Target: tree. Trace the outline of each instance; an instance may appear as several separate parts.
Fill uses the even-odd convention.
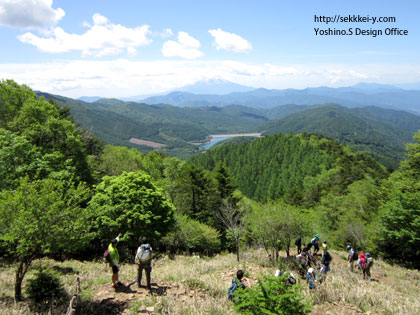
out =
[[[169,250],[173,253],[175,253],[180,250],[186,250],[192,252],[198,252],[210,255],[220,251],[220,243],[219,234],[215,229],[196,220],[192,219],[185,215],[176,215],[176,225],[172,231],[164,238],[164,243]]]
[[[143,162],[144,160],[144,155],[135,149],[134,148],[130,149],[126,147],[116,146],[110,145],[106,145],[101,153],[99,165],[96,167],[101,174],[111,176],[116,176],[121,175],[123,171],[132,172],[140,170],[144,170]]]
[[[272,251],[274,260],[278,261],[278,253],[282,245],[285,248],[287,256],[289,256],[289,250],[292,239],[297,235],[302,235],[304,222],[298,208],[280,202],[278,203],[272,203],[264,205],[254,205],[248,219],[250,224],[253,237],[258,241],[262,243],[267,252]]]
[[[109,240],[120,232],[124,232],[124,240],[126,240],[129,247],[134,248],[138,247],[138,240],[140,236],[145,236],[151,239],[161,238],[169,232],[174,223],[174,209],[172,204],[166,199],[161,191],[150,181],[150,177],[141,171],[128,173],[124,172],[119,176],[105,176],[100,184],[97,185],[95,195],[89,203],[89,211],[92,218],[97,238]]]
[[[379,215],[381,223],[378,243],[380,250],[386,258],[419,268],[420,264],[419,260],[420,254],[420,132],[414,136],[416,143],[407,145],[407,160],[401,162],[401,168],[392,174],[388,180],[383,184],[383,190],[386,191],[385,197],[379,211]]]
[[[76,173],[76,169],[72,165],[71,160],[66,160],[64,156],[60,152],[56,151],[49,153],[43,154],[40,148],[33,144],[23,136],[19,136],[7,130],[0,128],[0,189],[11,189],[19,183],[19,179],[23,177],[28,176],[30,180],[47,178],[49,175],[56,176],[60,173],[62,175],[66,174],[69,179]]]
[[[82,130],[78,129],[69,113],[68,108],[63,108],[58,104],[54,102],[49,102],[42,98],[37,98],[36,94],[24,85],[18,85],[14,81],[0,81],[0,113],[2,114],[0,120],[0,128],[3,128],[25,138],[40,150],[42,154],[50,154],[56,152],[60,152],[65,160],[71,160],[71,165],[75,168],[78,181],[93,182],[90,167],[88,163],[88,150],[96,154],[100,150],[100,146],[91,135]]]
[[[237,207],[233,202],[229,202],[228,200],[224,200],[224,201],[218,212],[216,213],[216,217],[220,220],[230,235],[233,239],[235,243],[235,250],[238,263],[239,261],[239,249],[240,241],[242,236],[245,231],[244,216],[244,210]]]
[[[18,187],[14,191],[4,190],[0,192],[0,231],[0,238],[7,253],[19,260],[15,281],[15,299],[20,302],[22,281],[32,262],[36,258],[51,255],[76,253],[79,249],[85,249],[92,237],[88,232],[87,216],[83,207],[90,195],[89,189],[83,184],[76,185],[70,181],[59,179],[48,178],[31,182],[26,177],[21,179]]]

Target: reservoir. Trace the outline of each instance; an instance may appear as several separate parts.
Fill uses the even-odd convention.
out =
[[[204,149],[208,149],[212,146],[218,142],[223,141],[223,140],[235,137],[247,136],[252,137],[261,137],[261,134],[259,133],[244,133],[242,134],[225,134],[213,135],[209,135],[209,136],[211,140],[208,142],[200,146],[204,148]]]

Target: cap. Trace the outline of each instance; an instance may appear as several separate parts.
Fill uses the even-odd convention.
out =
[[[370,257],[370,253],[368,252],[366,252],[365,255],[366,257]]]
[[[312,267],[308,269],[309,274],[310,273],[313,273],[314,271],[314,269]]]
[[[314,236],[319,238],[320,236],[321,235],[317,234]]]
[[[348,244],[347,249],[351,249],[351,245],[349,245]]]

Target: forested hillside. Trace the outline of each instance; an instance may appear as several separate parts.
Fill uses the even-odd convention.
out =
[[[411,142],[414,134],[420,127],[420,117],[412,115],[402,111],[389,110],[372,107],[349,109],[339,105],[331,104],[332,105],[317,106],[297,112],[277,120],[272,120],[262,127],[261,131],[265,134],[288,133],[298,133],[307,132],[319,134],[334,139],[340,143],[347,144],[358,150],[368,153],[385,165],[391,167],[396,168],[404,156],[405,148],[405,143]]]
[[[365,155],[352,150],[333,141],[313,134],[305,134],[300,135],[278,134],[257,139],[250,143],[245,143],[221,146],[210,150],[204,154],[192,158],[192,162],[211,170],[220,161],[224,161],[225,165],[229,168],[236,179],[240,190],[248,197],[252,199],[263,200],[283,198],[292,198],[294,203],[305,203],[312,204],[319,201],[323,190],[332,190],[338,194],[343,194],[351,183],[368,177],[377,178],[385,178],[387,174],[383,167],[373,159]],[[314,187],[321,184],[323,189]]]
[[[186,107],[182,108],[164,104],[152,105],[130,102],[125,102],[115,99],[100,99],[92,103],[87,103],[59,96],[39,92],[38,94],[70,106],[70,110],[77,123],[89,130],[108,144],[121,145],[137,148],[144,153],[154,150],[154,148],[129,142],[130,137],[156,142],[165,146],[160,151],[175,156],[186,158],[203,151],[199,146],[190,143],[204,142],[210,134],[248,132],[261,131],[268,134],[309,132],[327,136],[361,151],[367,152],[386,166],[395,169],[404,155],[404,144],[412,141],[412,136],[420,127],[420,117],[406,112],[375,107],[347,108],[337,105],[319,105],[315,106],[295,105],[285,105],[259,110],[242,106],[232,105],[223,107],[207,106],[191,108]]]
[[[146,153],[152,149],[147,147],[134,145],[128,141],[132,137],[140,139],[158,142],[167,145],[160,151],[184,158],[201,151],[197,145],[193,145],[189,142],[204,142],[209,134],[226,133],[252,132],[268,120],[262,113],[255,109],[234,105],[221,108],[215,107],[181,108],[163,104],[155,105],[149,105],[140,103],[126,102],[114,99],[101,99],[92,103],[87,103],[55,95],[43,93],[37,93],[47,99],[52,99],[70,107],[77,123],[90,130],[97,136],[103,139],[105,143],[138,148],[142,152]]]

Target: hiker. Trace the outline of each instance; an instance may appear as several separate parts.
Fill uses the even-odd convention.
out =
[[[320,273],[325,277],[326,273],[330,271],[331,271],[330,266],[330,262],[332,261],[332,257],[327,248],[325,248],[322,257],[321,261],[322,265]]]
[[[123,285],[123,283],[119,281],[119,272],[120,268],[119,263],[119,254],[117,249],[117,245],[119,241],[119,240],[122,236],[121,232],[117,237],[111,240],[111,242],[108,247],[110,261],[109,259],[109,262],[112,269],[112,287],[115,288],[120,285]]]
[[[233,293],[240,287],[243,289],[245,289],[247,287],[251,287],[252,285],[249,279],[244,277],[244,275],[243,270],[238,270],[236,274],[236,278],[232,279],[232,283],[230,287],[228,289],[228,299],[233,300],[234,298],[235,297]]]
[[[307,265],[308,267],[308,259],[307,252],[303,252],[295,257],[298,261],[300,266],[300,271],[302,278],[305,276]]]
[[[320,235],[318,234],[316,234],[314,238],[311,241],[311,242],[314,247],[314,256],[318,254],[317,253],[319,250],[319,239]]]
[[[141,241],[142,243],[138,248],[135,258],[135,261],[138,265],[137,284],[140,289],[141,285],[141,282],[143,270],[144,268],[146,275],[147,285],[147,289],[151,291],[151,275],[152,267],[151,263],[152,259],[152,249],[150,245],[147,241],[147,237],[142,237]]]
[[[308,262],[308,266],[311,266],[312,259],[313,259],[311,251],[312,246],[313,246],[311,242],[309,243],[308,243],[306,247],[303,248],[303,251],[306,252],[307,252]]]
[[[285,281],[286,284],[288,285],[292,285],[296,284],[297,281],[295,276],[291,272],[289,275],[286,271],[285,273],[284,271],[283,276],[288,278]],[[281,273],[281,271],[280,270],[276,270],[275,275],[275,277],[279,277]]]
[[[366,252],[365,256],[366,258],[365,266],[363,270],[363,279],[370,280],[371,278],[370,268],[372,267],[373,263],[373,258],[371,257],[369,252]]]
[[[357,254],[354,249],[353,249],[351,245],[348,245],[347,247],[348,253],[348,257],[349,267],[349,268],[352,273],[354,269],[353,264],[354,266],[354,262],[357,258]]]
[[[363,271],[365,267],[366,259],[364,253],[359,253],[359,258],[356,264],[357,268],[358,266],[359,271]]]
[[[310,266],[311,258],[312,258],[311,253],[311,251],[306,248],[308,247],[304,247],[302,250],[301,254],[306,256],[307,258],[307,265]]]
[[[309,289],[314,289],[316,288],[315,284],[316,276],[315,272],[313,268],[309,268],[306,274],[307,283],[309,284]]]
[[[299,255],[301,253],[302,237],[300,236],[295,240],[295,244],[297,247],[297,254]]]

